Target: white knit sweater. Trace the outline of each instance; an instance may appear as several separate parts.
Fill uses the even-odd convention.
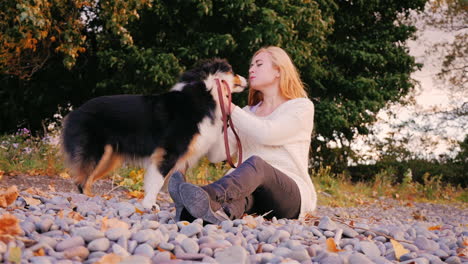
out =
[[[309,99],[303,98],[300,98],[287,101],[275,109],[272,113],[267,116],[261,117],[254,114],[248,106],[242,109],[236,106],[233,110],[232,114],[232,118],[234,125],[242,143],[243,155],[243,161],[253,155],[257,155],[274,167],[292,178],[296,183],[299,188],[301,197],[301,204],[300,217],[304,217],[307,212],[314,211],[316,207],[317,197],[316,192],[308,172],[308,157],[311,140],[311,134],[313,129],[314,113],[314,105]],[[217,144],[208,152],[208,159],[213,162],[217,162],[227,159],[224,148],[223,137],[219,137]],[[229,139],[231,155],[238,153],[234,135],[230,129]]]

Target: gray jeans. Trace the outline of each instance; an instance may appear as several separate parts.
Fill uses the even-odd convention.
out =
[[[245,214],[255,214],[260,215],[271,212],[264,217],[271,218],[274,216],[278,218],[287,218],[291,219],[298,218],[300,212],[301,200],[299,188],[295,182],[288,176],[273,167],[258,156],[252,156],[245,161],[231,173],[225,176],[217,181],[202,187],[206,191],[209,193],[211,199],[220,202],[225,212],[229,215],[231,219],[241,218]]]

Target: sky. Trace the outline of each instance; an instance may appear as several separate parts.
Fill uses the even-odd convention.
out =
[[[442,154],[455,155],[458,150],[456,142],[463,140],[466,131],[462,129],[451,126],[441,131],[431,130],[422,133],[408,126],[404,126],[400,131],[393,127],[406,121],[413,121],[417,124],[425,126],[426,125],[437,127],[438,122],[444,121],[439,117],[433,115],[426,119],[418,117],[421,113],[425,113],[429,112],[434,108],[450,110],[457,104],[459,105],[464,102],[468,102],[468,91],[459,93],[455,103],[447,90],[447,86],[436,79],[435,77],[440,68],[441,62],[440,56],[428,55],[426,52],[430,46],[442,41],[450,41],[454,39],[453,33],[448,33],[438,30],[430,29],[420,30],[417,39],[408,41],[406,44],[409,49],[410,55],[414,56],[417,62],[424,65],[420,70],[413,73],[411,77],[419,82],[414,91],[407,96],[406,101],[411,97],[414,99],[414,104],[405,105],[399,104],[395,104],[381,110],[377,115],[378,121],[371,128],[375,133],[375,137],[381,140],[386,137],[395,132],[394,137],[398,139],[408,135],[411,139],[407,147],[416,153],[421,157],[430,158],[436,158]],[[375,159],[375,154],[364,140],[373,138],[371,137],[357,137],[353,144],[355,150],[362,154],[366,154],[370,156],[369,160]],[[454,121],[453,125],[460,125],[460,122],[464,122],[465,130],[468,125],[467,117]],[[423,138],[429,139],[435,144],[424,144],[419,140]]]

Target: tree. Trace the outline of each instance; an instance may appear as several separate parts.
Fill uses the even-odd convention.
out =
[[[93,96],[121,93],[156,93],[167,91],[181,72],[200,60],[216,56],[227,58],[238,72],[246,75],[251,54],[260,47],[268,45],[280,45],[289,52],[300,68],[308,69],[306,74],[311,78],[321,71],[321,58],[319,52],[325,45],[325,37],[331,29],[332,21],[322,16],[318,3],[311,1],[269,1],[257,3],[253,1],[202,1],[198,0],[184,1],[146,1],[142,0],[124,1],[115,0],[99,1],[95,0],[71,10],[80,14],[80,20],[84,24],[76,23],[72,33],[82,36],[84,43],[79,42],[85,52],[75,55],[71,71],[61,63],[68,56],[56,52],[54,48],[47,50],[52,56],[26,81],[21,69],[14,71],[15,65],[6,60],[3,65],[2,87],[0,93],[3,104],[1,108],[10,109],[3,113],[0,131],[7,131],[15,128],[18,123],[29,125],[33,129],[40,127],[40,120],[52,115],[58,104],[70,103],[76,106]],[[4,10],[5,16],[16,17],[22,14],[13,6]],[[56,24],[66,23],[62,16],[49,18]],[[58,7],[65,2],[60,0],[51,3]],[[12,30],[6,35],[14,35],[18,31]],[[17,22],[13,18],[11,24]]]
[[[335,160],[342,160],[341,166],[334,166],[338,170],[342,170],[347,164],[349,156],[353,155],[349,147],[350,141],[357,135],[368,134],[367,125],[375,121],[376,113],[388,103],[397,101],[414,87],[414,82],[410,79],[410,74],[420,67],[409,53],[408,49],[405,45],[405,41],[413,37],[416,30],[414,26],[402,23],[410,14],[410,10],[423,10],[425,0],[403,1],[335,1],[337,8],[332,12],[335,21],[333,34],[329,35],[327,39],[327,47],[324,51],[324,67],[327,71],[316,80],[306,80],[310,87],[310,93],[316,101],[316,131],[320,139],[313,142],[313,149],[317,151],[316,160],[324,162]],[[338,145],[345,146],[348,151],[338,152],[345,157],[338,159],[333,155],[337,152],[329,152],[329,141],[337,141]],[[323,156],[320,152],[329,154]]]
[[[403,43],[415,33],[415,27],[400,22],[400,16],[406,17],[411,9],[421,10],[426,0],[394,1],[363,0],[271,1],[238,0],[234,1],[185,0],[161,1],[133,0],[129,1],[111,0],[81,2],[74,0],[75,5],[65,13],[79,21],[70,25],[76,54],[64,52],[55,48],[63,38],[58,38],[47,50],[51,55],[42,66],[37,68],[28,80],[21,78],[21,68],[7,60],[3,61],[0,94],[3,110],[0,131],[13,130],[20,121],[34,129],[40,128],[40,120],[52,115],[58,105],[70,104],[77,106],[87,99],[100,95],[122,93],[156,93],[167,91],[180,73],[202,59],[213,57],[227,58],[239,74],[247,75],[249,61],[254,51],[263,46],[276,45],[283,47],[291,56],[299,70],[316,107],[316,127],[312,148],[318,162],[333,161],[346,164],[350,151],[348,142],[356,135],[368,133],[366,125],[374,121],[376,112],[390,101],[396,101],[414,86],[409,76],[418,66]],[[3,15],[9,19],[8,27],[19,22],[12,17],[21,17],[22,12],[13,5],[4,4],[2,8]],[[56,16],[50,15],[51,24],[62,25],[68,21],[66,15]],[[332,151],[326,144],[331,141],[337,141],[344,147],[339,151]],[[50,9],[56,9],[65,4],[64,0],[53,0]],[[7,31],[6,37],[13,37],[20,30],[16,29]],[[5,57],[10,56],[14,50],[7,48]],[[31,31],[41,27],[33,23]],[[24,36],[19,36],[16,42],[20,43]],[[241,99],[236,98],[238,104],[244,104]],[[32,55],[40,57],[32,48]]]
[[[468,95],[468,6],[468,2],[464,0],[430,0],[427,4],[423,17],[420,18],[425,25],[425,29],[434,29],[453,34],[453,40],[444,40],[438,43],[428,51],[429,55],[437,55],[443,58],[441,67],[437,77],[449,85],[451,90],[457,92],[464,92],[463,95]]]

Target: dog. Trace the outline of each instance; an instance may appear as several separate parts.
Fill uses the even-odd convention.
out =
[[[214,146],[223,129],[216,79],[226,83],[229,87],[223,85],[223,94],[230,88],[233,93],[243,91],[247,85],[246,78],[233,73],[231,65],[225,60],[213,59],[204,62],[181,75],[178,82],[166,93],[155,95],[118,95],[97,97],[86,102],[66,116],[62,132],[62,148],[66,164],[80,192],[92,197],[92,184],[125,162],[133,164],[139,164],[145,166],[144,184],[145,196],[142,202],[144,208],[157,207],[156,198],[164,183],[164,178],[176,171],[184,171],[192,166]]]

